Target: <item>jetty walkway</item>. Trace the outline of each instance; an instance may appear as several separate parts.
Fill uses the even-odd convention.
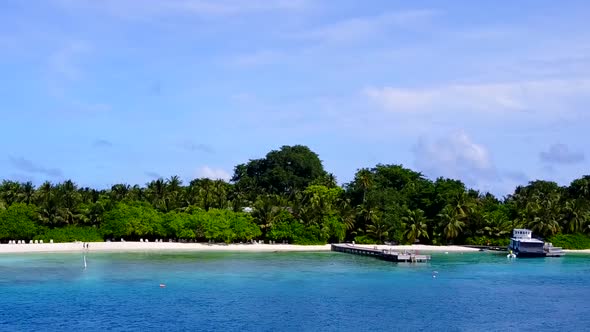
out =
[[[331,250],[333,251],[340,252],[357,255],[370,256],[383,260],[393,262],[426,262],[431,259],[431,255],[419,255],[412,252],[400,252],[392,250],[386,249],[372,249],[364,247],[355,246],[351,244],[331,244]]]

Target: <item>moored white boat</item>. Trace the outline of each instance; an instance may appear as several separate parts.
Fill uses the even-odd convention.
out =
[[[557,257],[562,256],[566,253],[559,247],[555,247],[550,243],[545,243],[544,241],[532,237],[532,231],[527,229],[514,229],[508,248],[509,251],[518,257]]]

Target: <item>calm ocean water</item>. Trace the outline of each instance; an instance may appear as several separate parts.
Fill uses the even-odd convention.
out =
[[[211,331],[255,330],[262,331],[503,331],[511,330],[550,331],[590,331],[590,256],[571,255],[561,258],[507,260],[505,256],[491,253],[435,254],[431,263],[420,265],[387,263],[369,258],[337,253],[91,253],[86,256],[88,268],[84,271],[82,254],[34,254],[0,255],[0,331],[34,331],[60,330],[83,331],[122,330],[131,331],[176,331],[180,330]],[[159,283],[165,283],[168,287],[160,288]]]

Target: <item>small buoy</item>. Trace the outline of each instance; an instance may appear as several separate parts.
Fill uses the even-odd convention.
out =
[[[446,250],[445,254],[449,254],[448,250],[447,252]]]
[[[159,286],[161,288],[165,288],[166,286],[166,285],[161,283]]]

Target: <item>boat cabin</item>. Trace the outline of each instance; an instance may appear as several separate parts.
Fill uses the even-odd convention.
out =
[[[532,231],[527,229],[513,229],[513,235],[510,241],[509,249],[515,252],[519,256],[545,256],[544,246],[544,242],[538,239],[532,238]]]

